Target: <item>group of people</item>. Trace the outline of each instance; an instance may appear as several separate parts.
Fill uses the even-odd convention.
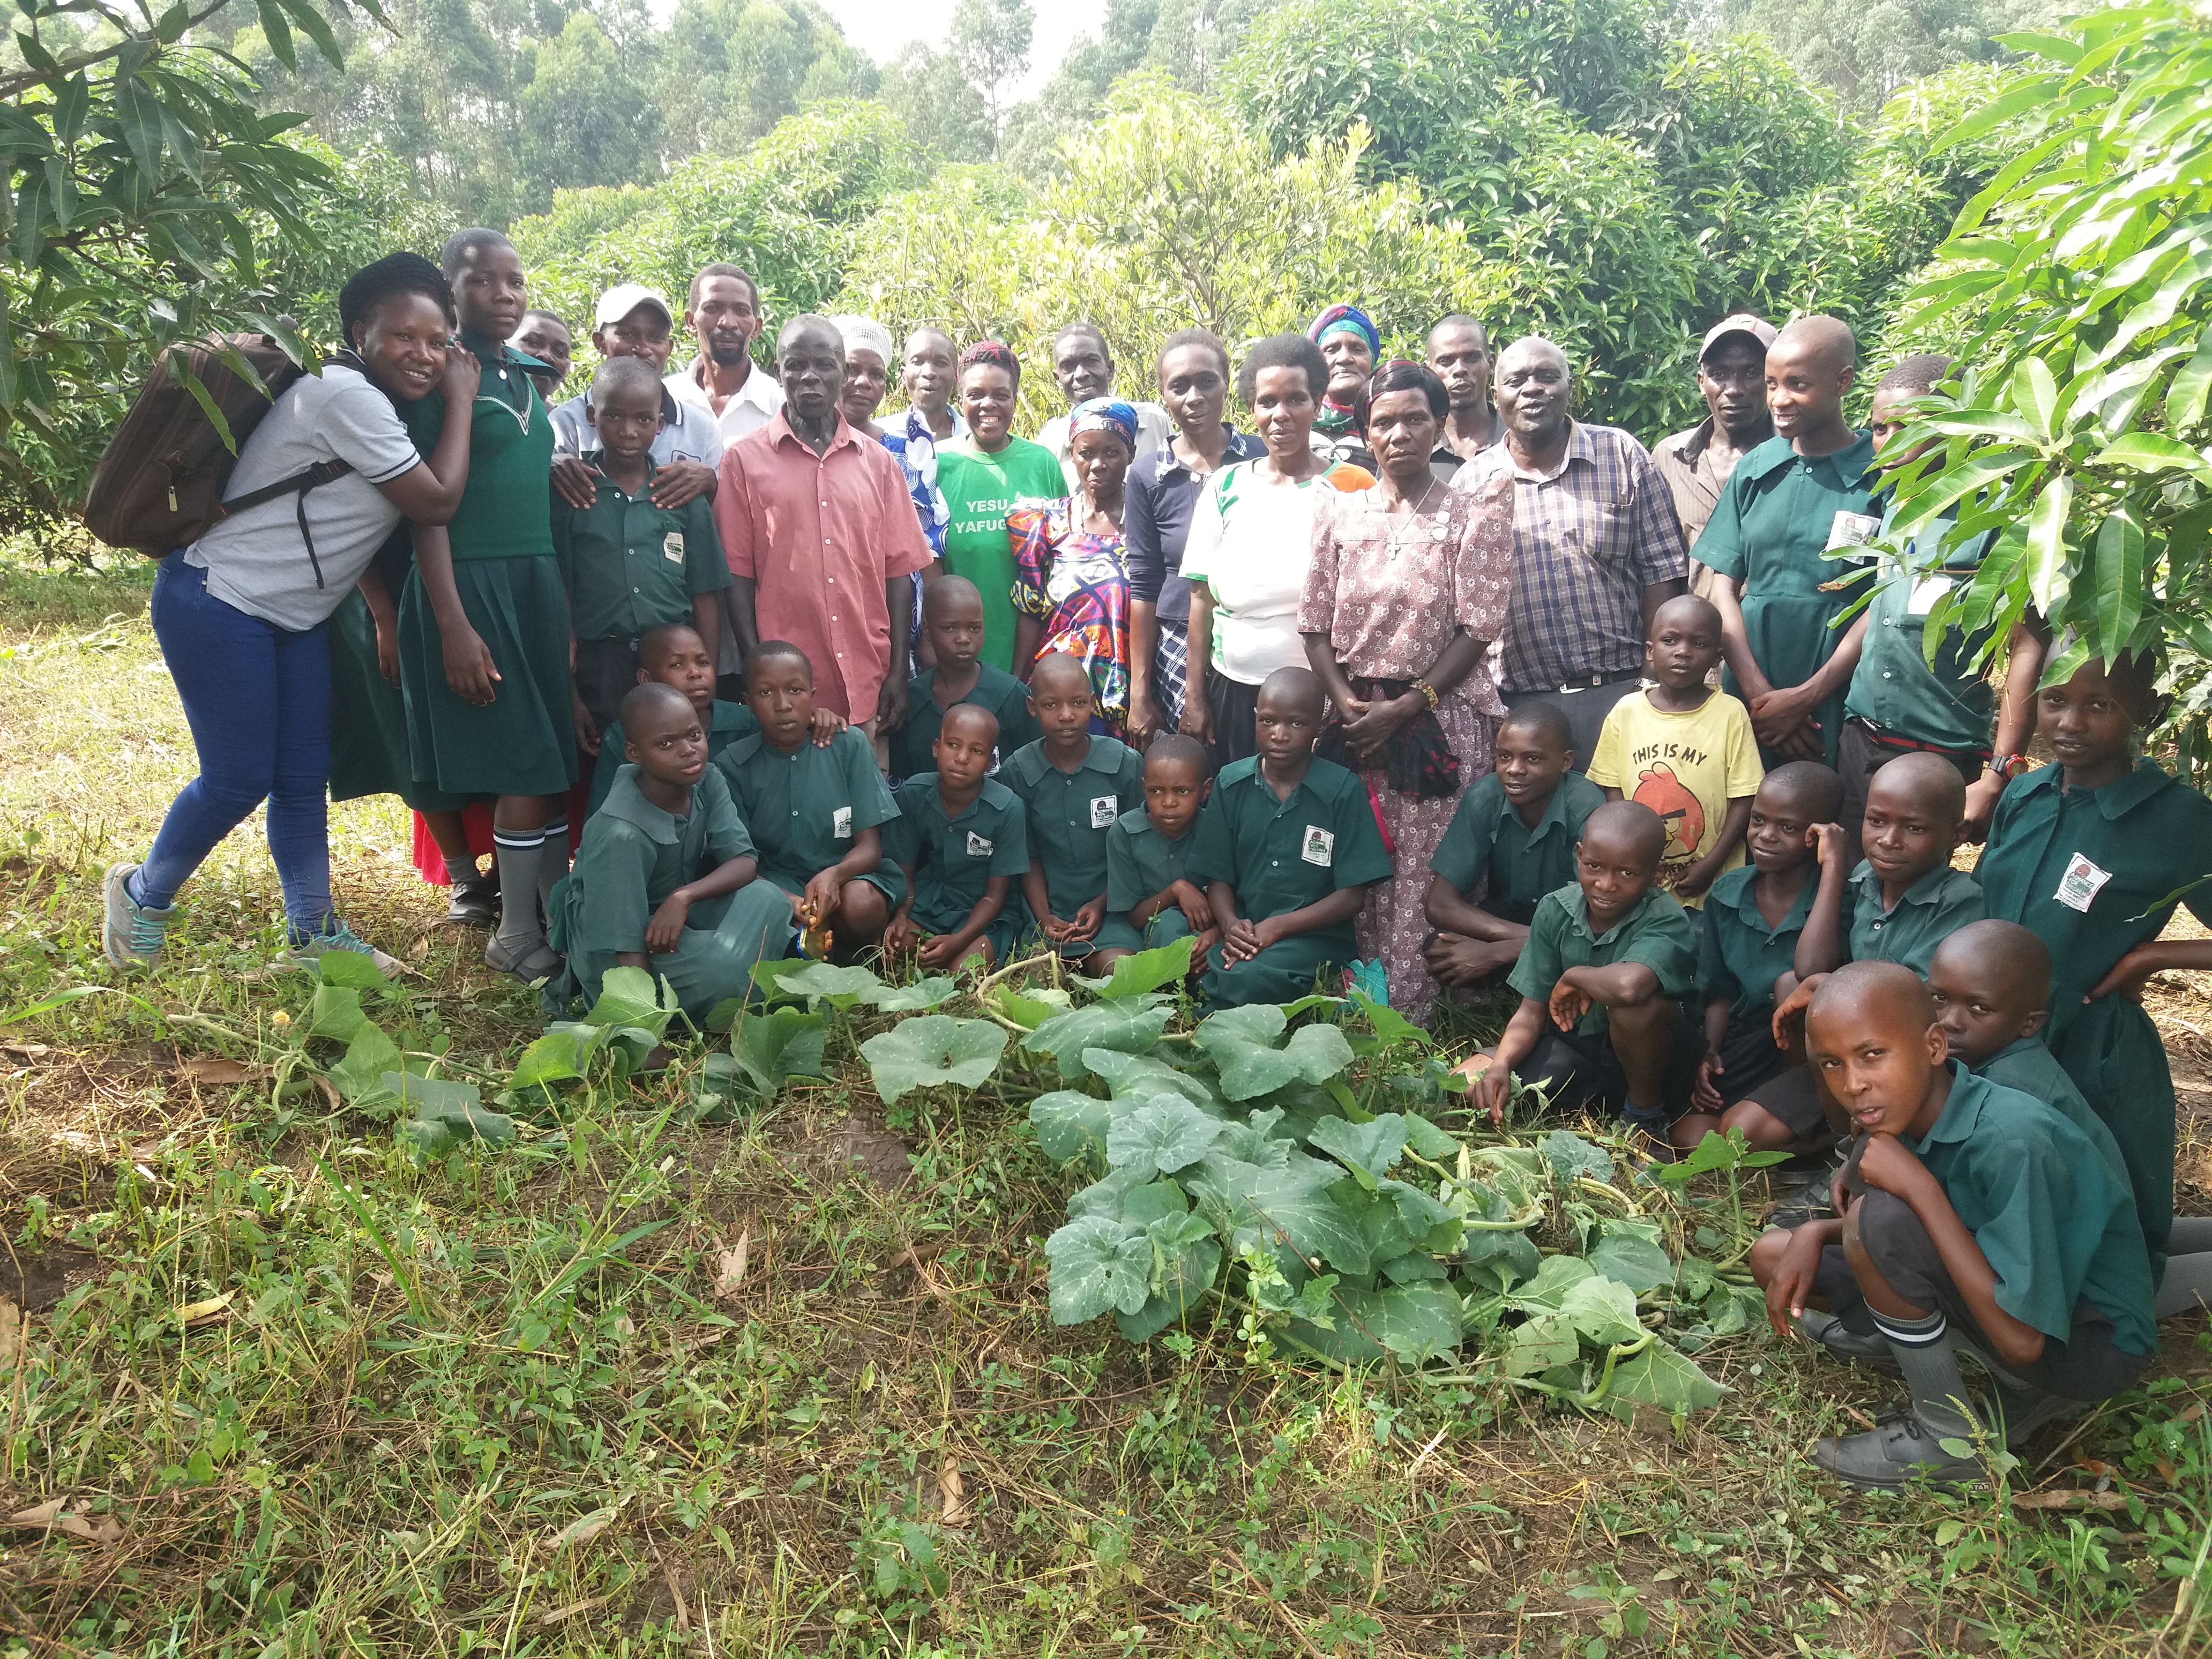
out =
[[[2172,1216],[2175,1093],[2141,989],[2161,969],[2212,968],[2212,945],[2160,939],[2178,903],[2212,921],[2212,806],[2139,752],[2160,712],[2152,659],[2088,659],[2046,686],[2044,663],[2081,656],[2031,616],[1994,654],[1945,602],[1989,550],[1941,519],[1897,550],[1886,482],[1896,438],[1951,364],[1911,356],[1879,379],[1863,431],[1847,419],[1858,348],[1840,320],[1723,318],[1700,343],[1701,424],[1657,443],[1576,418],[1569,358],[1539,336],[1494,349],[1475,319],[1440,319],[1419,361],[1392,357],[1356,305],[1232,352],[1203,328],[1170,335],[1154,365],[1158,402],[1124,398],[1102,332],[1072,322],[1051,343],[1066,413],[1018,438],[1021,362],[1001,343],[805,314],[776,332],[772,375],[752,359],[764,312],[742,269],[706,265],[684,301],[624,283],[597,304],[590,387],[550,409],[573,349],[503,235],[465,230],[432,262],[397,253],[356,274],[339,301],[346,349],[282,398],[243,449],[235,492],[334,459],[351,469],[310,494],[240,511],[161,562],[152,615],[202,760],[144,860],[106,872],[106,951],[120,967],[155,964],[181,885],[217,840],[265,800],[294,956],[367,949],[331,902],[325,799],[394,792],[419,814],[423,868],[452,885],[451,917],[491,926],[485,960],[532,983],[557,1017],[623,963],[664,975],[695,1015],[747,990],[762,957],[875,952],[948,974],[1044,950],[1103,969],[1121,954],[1188,938],[1209,1008],[1351,988],[1426,1023],[1443,1002],[1506,996],[1504,1034],[1464,1067],[1474,1103],[1498,1120],[1517,1094],[1613,1111],[1656,1157],[1731,1129],[1808,1177],[1753,1259],[1773,1313],[1844,1359],[1901,1370],[1911,1410],[1820,1455],[1862,1485],[1961,1477],[1962,1352],[1979,1357],[2011,1437],[2129,1385],[2156,1346],[2153,1320],[2212,1285],[2212,1230]],[[669,372],[679,326],[697,355]]]

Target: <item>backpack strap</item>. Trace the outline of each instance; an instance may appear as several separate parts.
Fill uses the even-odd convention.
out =
[[[277,482],[221,502],[215,512],[217,520],[289,494],[296,494],[296,518],[319,590],[325,586],[306,516],[306,498],[310,491],[355,471],[350,462],[336,459],[319,464]]]

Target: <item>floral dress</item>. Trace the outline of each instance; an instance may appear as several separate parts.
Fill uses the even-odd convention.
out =
[[[1512,501],[1509,484],[1493,483],[1474,493],[1436,488],[1419,513],[1395,517],[1383,512],[1382,491],[1320,492],[1315,515],[1310,561],[1297,623],[1300,634],[1327,634],[1337,661],[1354,681],[1409,682],[1425,677],[1458,632],[1489,642],[1503,627],[1512,578]],[[1394,857],[1395,876],[1370,888],[1356,926],[1361,951],[1383,963],[1391,1006],[1416,1021],[1426,1019],[1438,994],[1423,953],[1429,930],[1425,913],[1430,861],[1468,785],[1492,769],[1496,730],[1504,710],[1485,660],[1439,702],[1435,715],[1458,765],[1456,786],[1448,793],[1419,797],[1394,789],[1380,754],[1358,769]]]
[[[1007,524],[1015,545],[1016,580],[1011,593],[1016,611],[1042,623],[1038,652],[1064,651],[1082,663],[1091,680],[1097,711],[1094,729],[1118,738],[1126,732],[1130,698],[1130,595],[1125,540],[1119,532],[1102,535],[1074,526],[1075,502],[1066,497],[1053,501],[1025,501],[1008,511]]]

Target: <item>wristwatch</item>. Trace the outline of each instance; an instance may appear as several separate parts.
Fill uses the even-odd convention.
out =
[[[1988,763],[1988,771],[2008,781],[2030,769],[2030,763],[2026,756],[2014,753],[1992,756]]]

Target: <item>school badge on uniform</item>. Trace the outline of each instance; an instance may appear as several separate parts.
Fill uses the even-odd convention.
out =
[[[664,557],[671,562],[682,563],[685,556],[684,537],[681,532],[669,532],[665,534],[663,541]]]
[[[1090,802],[1090,823],[1092,829],[1109,829],[1118,816],[1118,797],[1114,795],[1092,798]]]
[[[2053,896],[2055,901],[2086,915],[2100,890],[2112,879],[2112,873],[2099,867],[2077,851],[2071,857]]]
[[[1881,520],[1875,516],[1838,509],[1833,514],[1831,529],[1823,550],[1832,551],[1871,544],[1881,531]]]
[[[1303,861],[1325,868],[1333,866],[1334,838],[1334,833],[1319,826],[1309,824],[1305,827],[1300,855]]]
[[[851,839],[854,834],[853,821],[853,810],[849,805],[832,809],[832,835],[835,839]]]
[[[994,850],[994,842],[970,830],[966,835],[966,849],[969,856],[978,858],[993,856]]]

